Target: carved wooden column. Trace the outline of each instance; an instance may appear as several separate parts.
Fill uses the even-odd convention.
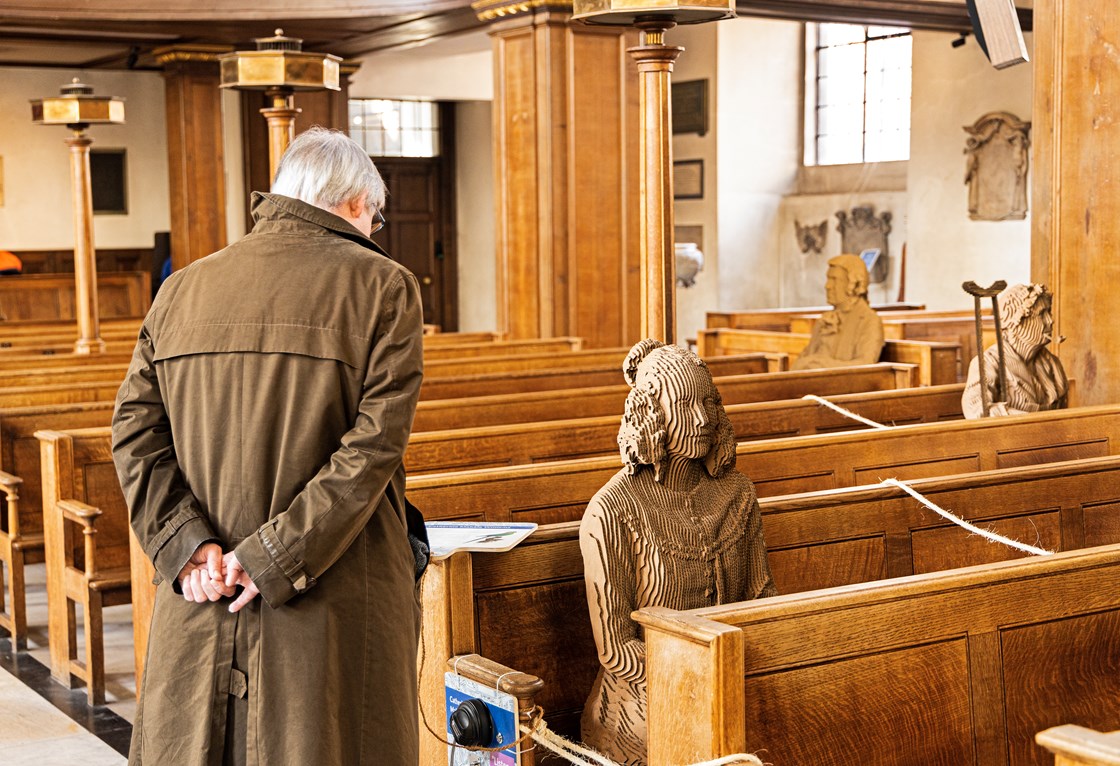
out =
[[[675,62],[684,48],[664,45],[664,32],[676,25],[671,21],[641,21],[637,25],[642,31],[642,45],[628,51],[637,64],[642,94],[641,128],[642,201],[640,223],[643,235],[641,244],[642,296],[642,335],[670,343],[675,343],[676,316],[674,254],[670,75]]]
[[[492,23],[495,76],[494,119],[499,327],[515,338],[573,335],[584,338],[588,347],[625,346],[640,339],[641,301],[638,208],[639,129],[637,74],[625,51],[636,42],[636,32],[592,27],[570,21],[571,3],[534,0],[483,0],[472,5],[479,17]]]
[[[74,352],[83,354],[98,353],[105,351],[105,343],[100,336],[96,262],[93,234],[92,196],[89,151],[92,140],[82,131],[75,131],[75,135],[67,139],[66,143],[70,148],[71,183],[74,197],[75,249],[74,253],[76,309],[79,333]]]
[[[1066,0],[1037,0],[1034,9],[1034,56],[1032,228],[1032,280],[1048,284],[1054,294],[1055,336],[1068,336],[1056,349],[1068,375],[1075,380],[1074,402],[1085,405],[1120,401],[1120,290],[1116,289],[1120,274],[1116,253],[1120,250],[1120,199],[1109,182],[1120,174],[1120,64],[1107,40],[1120,40],[1120,3],[1073,3]]]
[[[209,45],[176,45],[153,50],[156,60],[163,66],[166,94],[171,216],[171,244],[173,269],[177,270],[227,245],[225,176],[218,57],[232,48]]]

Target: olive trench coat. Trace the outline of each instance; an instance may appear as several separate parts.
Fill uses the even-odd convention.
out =
[[[254,194],[254,230],[242,240],[175,273],[163,285],[143,325],[129,371],[119,393],[113,424],[114,458],[138,539],[163,580],[158,587],[129,763],[165,766],[222,764],[230,695],[246,699],[248,765],[367,764],[416,766],[418,758],[416,659],[419,623],[414,557],[406,535],[403,458],[422,378],[422,314],[416,278],[345,221],[321,209],[284,196]],[[228,612],[229,599],[198,605],[179,596],[176,576],[200,543],[212,540],[233,550],[262,594],[238,614]]]

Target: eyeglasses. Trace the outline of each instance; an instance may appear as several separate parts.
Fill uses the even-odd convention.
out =
[[[379,231],[386,225],[386,220],[381,210],[379,208],[375,214],[374,218],[371,225],[370,236]]]

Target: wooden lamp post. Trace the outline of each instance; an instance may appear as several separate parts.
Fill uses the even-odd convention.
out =
[[[642,274],[642,335],[673,344],[675,337],[675,269],[673,239],[672,136],[670,82],[673,65],[683,48],[665,45],[664,33],[678,24],[690,24],[734,17],[734,0],[696,0],[680,3],[663,0],[573,0],[573,18],[594,24],[638,27],[642,34],[641,45],[628,50],[639,68],[640,128],[643,139],[640,148],[640,224],[642,232],[640,251]]]
[[[220,56],[220,87],[264,91],[271,101],[271,105],[260,110],[266,119],[269,127],[270,180],[274,179],[280,157],[294,137],[294,120],[301,110],[294,106],[295,91],[339,90],[339,71],[340,57],[329,54],[302,52],[302,39],[285,37],[282,29],[277,29],[273,37],[255,39],[257,51],[238,51]]]
[[[75,291],[79,337],[75,345],[75,352],[85,354],[104,352],[105,344],[100,336],[96,262],[94,242],[89,150],[93,140],[85,133],[89,126],[95,124],[124,124],[124,99],[112,97],[95,96],[91,87],[74,78],[71,83],[62,87],[60,96],[31,100],[33,123],[44,125],[66,125],[74,135],[65,141],[69,147],[75,230]]]

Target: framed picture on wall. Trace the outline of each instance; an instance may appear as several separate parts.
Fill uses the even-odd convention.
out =
[[[704,195],[704,176],[702,159],[675,161],[673,165],[674,199],[702,199]]]
[[[671,84],[671,94],[672,130],[673,134],[696,133],[703,137],[708,131],[708,79],[700,80],[677,82]]]

